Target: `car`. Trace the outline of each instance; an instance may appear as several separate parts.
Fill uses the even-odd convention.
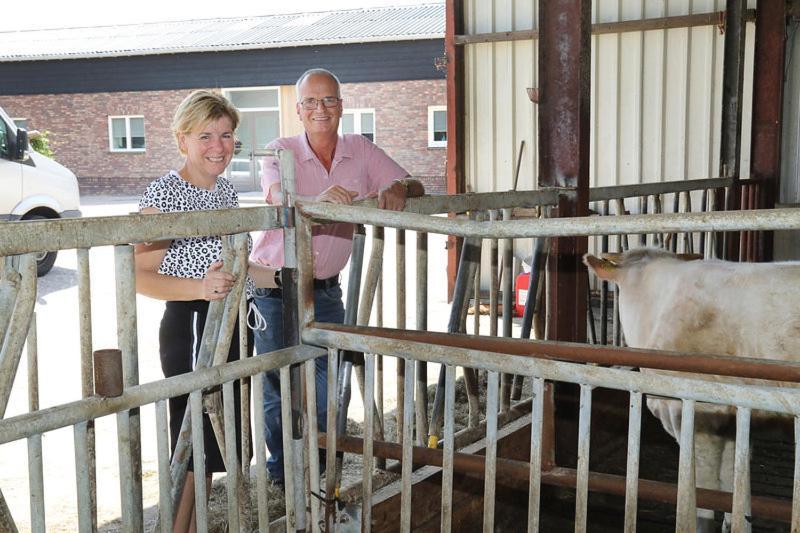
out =
[[[0,106],[0,188],[3,192],[0,196],[0,224],[11,221],[81,217],[79,188],[75,174],[57,162],[31,149],[28,140],[28,132],[23,128],[18,128],[6,112]],[[53,268],[58,251],[42,251],[37,258],[37,274],[42,277]]]

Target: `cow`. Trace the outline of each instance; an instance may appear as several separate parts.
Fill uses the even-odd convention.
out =
[[[795,361],[800,360],[800,307],[796,296],[800,282],[800,262],[760,263],[737,263],[719,260],[692,261],[664,249],[636,248],[621,254],[605,254],[601,258],[586,253],[582,260],[601,279],[613,282],[619,286],[619,315],[626,342],[630,347],[682,352]],[[733,452],[735,448],[730,430],[735,411],[734,407],[697,403],[695,427],[696,482],[698,487],[731,491],[733,486]],[[679,400],[648,397],[647,405],[670,435],[680,442],[681,405]],[[710,531],[713,523],[713,512],[701,509],[698,513],[698,531]],[[727,382],[760,382],[705,374],[701,379]],[[730,519],[727,515],[723,531],[728,527]],[[789,386],[770,381],[771,386]]]

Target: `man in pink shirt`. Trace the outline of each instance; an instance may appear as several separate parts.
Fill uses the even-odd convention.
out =
[[[377,195],[379,208],[402,211],[407,197],[423,196],[425,190],[421,183],[408,177],[408,173],[370,140],[358,134],[338,134],[339,123],[343,110],[339,79],[326,69],[311,69],[302,74],[296,84],[297,99],[296,110],[305,130],[303,134],[293,137],[276,139],[267,148],[292,149],[295,161],[296,198],[350,205],[354,199]],[[340,223],[316,227],[312,239],[314,258],[314,296],[316,321],[342,323],[345,318],[339,274],[349,261],[353,228],[351,224]],[[279,373],[275,371],[264,374],[265,439],[271,454],[267,466],[271,478],[277,482],[284,480],[281,421]],[[267,322],[267,330],[254,332],[256,350],[259,354],[284,348],[281,289],[256,289],[255,303]],[[284,265],[283,237],[281,229],[264,232],[254,246],[251,259],[262,264],[278,268]],[[268,204],[280,204],[282,200],[278,159],[269,157],[263,160],[262,187]],[[327,416],[327,364],[325,356],[316,361],[316,383],[319,430],[325,431]]]

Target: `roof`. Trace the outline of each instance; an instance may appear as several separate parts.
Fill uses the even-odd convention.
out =
[[[94,58],[199,52],[205,52],[389,41],[398,41],[443,38],[445,27],[445,7],[442,2],[416,5],[232,18],[225,18],[89,27],[0,32],[0,62],[12,62],[63,59]]]

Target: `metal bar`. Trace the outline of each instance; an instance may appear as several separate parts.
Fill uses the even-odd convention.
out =
[[[629,533],[635,533],[636,529],[638,498],[641,432],[642,398],[641,392],[631,390],[630,397],[626,474],[625,499],[625,513],[624,532]]]
[[[22,353],[25,341],[28,334],[30,321],[33,317],[37,286],[36,277],[36,261],[34,255],[26,254],[20,259],[19,270],[21,276],[19,289],[16,295],[16,301],[5,338],[0,340],[0,403],[0,419],[4,416]]]
[[[264,409],[255,408],[254,413],[254,432],[256,436],[254,440],[255,448],[254,452],[256,461],[257,515],[259,533],[265,533],[269,531],[268,493],[268,480],[266,462],[265,425]],[[263,398],[263,381],[260,375],[252,380],[254,404],[259,405],[258,399]],[[268,355],[257,356],[252,359],[245,359],[249,362]],[[269,357],[273,356],[276,352],[270,352]]]
[[[168,421],[166,400],[160,400],[155,403],[157,449],[159,481],[159,519],[162,533],[171,533],[173,529],[173,512],[171,495],[171,480],[169,458],[170,448],[168,430]]]
[[[192,449],[194,473],[195,518],[197,532],[202,533],[208,532],[208,523],[207,508],[208,496],[206,486],[206,478],[204,437],[203,424],[202,390],[196,390],[189,393],[189,401],[191,414],[192,432]]]
[[[455,383],[455,367],[451,365],[445,365],[445,400],[444,441],[442,465],[442,482],[441,531],[445,533],[449,533],[452,528],[453,478],[454,432]]]
[[[30,500],[31,532],[42,533],[46,532],[45,523],[44,490],[42,455],[42,434],[35,434],[28,437],[28,455]],[[34,311],[29,327],[27,341],[28,389],[29,411],[33,412],[39,409],[38,349],[37,342],[36,315]],[[87,522],[81,522],[81,518],[85,518],[84,514],[79,512],[79,528],[83,528]],[[79,492],[80,498],[80,476],[78,476]],[[77,462],[75,464],[87,464]],[[91,526],[91,520],[87,523]]]
[[[136,303],[136,287],[133,245],[119,245],[114,247],[116,286],[117,335],[120,350],[122,354],[124,388],[126,389],[139,384]],[[120,448],[120,460],[130,461],[130,481],[122,490],[121,499],[127,500],[123,507],[123,523],[135,532],[143,528],[142,480],[141,469],[141,437],[139,409],[134,407],[122,420],[128,439],[129,453],[124,453]],[[125,516],[125,509],[131,514]],[[120,439],[120,447],[124,444]]]
[[[716,26],[720,25],[721,12],[710,12],[707,13],[643,19],[601,23],[595,23],[591,25],[591,34],[596,35],[640,31],[663,30],[678,28],[687,28],[712,25]],[[470,35],[455,35],[454,40],[455,45],[460,46],[472,44],[495,42],[507,42],[521,40],[535,40],[539,38],[539,31],[535,29],[502,32],[485,33]],[[746,13],[746,20],[750,21],[755,20],[755,9],[748,9]]]
[[[489,312],[490,336],[497,336],[498,328],[498,316],[497,312],[499,284],[498,271],[498,263],[499,241],[496,239],[490,239],[490,277]],[[494,209],[489,212],[490,221],[493,222],[498,219],[499,213]]]
[[[79,531],[92,533],[93,529],[92,511],[93,507],[89,476],[78,471],[84,470],[82,466],[88,464],[89,458],[89,450],[87,444],[87,431],[88,422],[78,422],[74,427],[73,437],[74,439],[74,451],[76,470],[76,480],[79,527]],[[32,489],[31,493],[32,497],[34,492]],[[29,478],[34,479],[32,474]],[[44,488],[42,485],[41,489],[43,492]],[[41,461],[38,466],[41,468]]]
[[[336,324],[315,323],[307,341],[312,342],[324,338],[329,342],[328,334],[335,334],[337,339],[346,335],[369,336],[358,339],[371,346],[376,342],[393,339],[417,343],[539,358],[545,360],[556,360],[612,366],[624,366],[706,374],[712,374],[777,381],[800,382],[800,363],[766,360],[753,358],[720,356],[629,348],[616,348],[573,343],[558,343],[554,342],[466,335],[454,335],[438,332],[419,332],[408,330],[403,331],[386,328],[345,326]],[[347,342],[342,346],[363,345],[355,339]],[[422,353],[413,356],[430,360]],[[485,365],[478,364],[476,368],[487,369]]]
[[[721,137],[720,144],[719,175],[723,177],[738,177],[741,151],[741,138],[744,72],[746,40],[746,0],[726,0],[725,28],[722,90]]]
[[[750,408],[738,408],[737,413],[734,470],[733,507],[732,514],[732,531],[739,533],[750,530],[751,515],[750,462]]]
[[[324,354],[325,350],[312,346],[303,345],[275,351],[264,355],[224,364],[211,369],[207,368],[197,369],[192,372],[128,388],[121,396],[104,398],[94,397],[58,405],[38,411],[0,420],[0,444],[15,441],[37,433],[42,433],[69,426],[81,421],[113,414],[172,397],[189,393],[194,390],[217,386],[227,381],[253,375],[292,364],[299,363]]]
[[[292,432],[284,430],[283,435],[284,456],[285,484],[285,504],[287,531],[295,531],[297,527],[297,509],[295,499],[295,483],[302,483],[301,479],[295,479],[297,474],[294,470],[294,449]],[[281,415],[283,428],[292,428],[292,405],[290,377],[290,367],[285,366],[280,368]]]
[[[375,356],[371,354],[365,354],[365,376],[364,399],[365,410],[364,425],[364,439],[362,491],[362,532],[367,533],[371,532],[372,514],[372,494],[373,488],[372,483],[374,466],[373,449],[374,427],[374,410],[367,407],[374,404],[375,360]],[[316,438],[313,442],[317,442]]]
[[[76,249],[78,282],[78,309],[80,337],[81,369],[81,389],[83,399],[91,396],[94,392],[92,330],[89,249]],[[95,420],[88,420],[86,434],[87,457],[80,474],[82,476],[88,476],[88,493],[90,497],[90,507],[91,517],[89,523],[92,529],[96,529],[97,523],[96,465],[95,444]]]
[[[395,260],[396,282],[396,328],[405,330],[406,316],[405,287],[406,283],[405,260],[405,230],[397,227],[396,234],[396,249]],[[396,396],[397,400],[395,413],[396,415],[397,440],[401,443],[404,433],[405,411],[405,401],[401,401],[404,397],[406,365],[398,359],[396,367]]]
[[[542,431],[544,403],[544,380],[540,378],[532,378],[532,396],[531,433],[530,466],[528,493],[528,533],[537,533],[539,528],[541,489],[542,451]]]
[[[428,301],[427,295],[428,289],[428,238],[427,233],[417,232],[416,273],[417,280],[416,291],[416,330],[426,331],[428,327],[427,321]],[[417,443],[423,447],[427,444],[426,439],[428,432],[428,417],[427,412],[428,402],[427,393],[428,389],[427,382],[428,370],[426,362],[416,361],[416,399],[415,403]]]
[[[400,531],[406,533],[411,532],[412,520],[411,512],[412,496],[412,485],[411,481],[412,469],[413,425],[413,402],[414,390],[413,359],[404,359],[405,373],[405,395],[402,399],[405,408],[404,413],[402,441],[403,450],[402,461],[402,479],[401,502]],[[400,404],[400,398],[398,398],[398,407]]]
[[[497,443],[498,439],[497,428],[499,374],[495,372],[488,372],[488,378],[486,404],[486,435],[485,458],[486,463],[483,501],[483,533],[490,533],[494,531],[495,508]]]
[[[336,443],[338,435],[337,426],[337,399],[336,388],[338,372],[338,349],[329,347],[328,351],[327,382],[327,434],[331,435],[332,445],[326,448],[326,487],[325,532],[334,531],[334,524],[336,509],[335,499],[338,499],[337,470],[337,448]]]
[[[800,443],[800,416],[794,417],[794,440],[795,444],[794,461],[794,471],[793,492],[791,518],[791,529],[792,533],[797,533],[800,529]]]
[[[225,433],[226,472],[226,489],[228,518],[227,522],[229,530],[235,532],[240,530],[240,509],[239,490],[241,481],[240,474],[240,468],[236,438],[235,407],[236,399],[234,395],[234,382],[225,382],[223,386],[223,404]]]
[[[279,208],[268,206],[216,210],[212,213],[204,212],[159,213],[146,215],[136,214],[113,216],[4,222],[0,227],[0,256],[16,255],[44,250],[83,249],[106,245],[123,245],[128,243],[151,242],[187,237],[199,237],[209,235],[224,235],[282,227],[279,221]]]
[[[309,465],[309,486],[311,493],[308,504],[310,508],[312,531],[319,531],[319,503],[312,494],[320,494],[320,473],[318,441],[317,399],[316,382],[316,360],[309,360],[304,363],[305,377],[305,393],[307,425],[307,453]]]
[[[505,239],[503,242],[503,261],[502,284],[502,313],[503,317],[502,326],[502,336],[507,337],[512,337],[512,320],[514,312],[513,308],[514,284],[513,266],[514,262],[514,243],[513,239]],[[510,406],[510,402],[512,379],[511,374],[503,374],[500,394],[501,408],[505,412]],[[503,209],[503,221],[509,221],[513,217],[510,209]]]
[[[575,528],[576,532],[586,532],[588,507],[588,486],[591,418],[592,404],[592,387],[587,385],[580,385],[580,399],[578,433],[578,446],[577,469]]]
[[[117,422],[118,453],[119,461],[119,480],[120,486],[121,520],[123,528],[130,531],[138,531],[142,528],[135,529],[131,526],[138,521],[137,520],[134,509],[134,498],[130,489],[133,484],[133,468],[130,443],[131,435],[130,412],[129,410],[118,411],[116,416]]]
[[[789,388],[761,387],[714,382],[696,378],[680,378],[660,374],[633,372],[612,368],[547,360],[548,354],[531,357],[517,357],[509,350],[499,350],[493,342],[505,341],[512,346],[516,340],[485,337],[449,336],[471,344],[470,348],[457,347],[457,342],[437,343],[439,335],[448,338],[447,334],[426,333],[423,342],[415,341],[419,332],[403,331],[400,342],[378,328],[355,328],[325,324],[316,324],[304,333],[304,342],[322,346],[336,346],[342,349],[356,349],[373,353],[379,352],[397,357],[412,357],[431,362],[444,363],[499,372],[515,371],[522,374],[539,376],[550,380],[570,382],[622,390],[638,390],[645,393],[728,405],[733,397],[740,406],[789,414],[800,412],[800,392]],[[584,345],[584,350],[590,351],[601,347]],[[627,366],[641,366],[636,364],[606,363]],[[371,336],[361,336],[368,329]]]
[[[603,279],[600,283],[600,297],[601,313],[600,334],[601,340],[600,345],[608,345],[608,306],[609,282]],[[604,234],[601,238],[601,252],[605,253],[609,251],[609,236]],[[602,206],[601,215],[605,217],[609,215],[609,201],[603,201]]]
[[[694,425],[695,401],[690,399],[682,399],[681,426],[679,440],[680,445],[676,517],[676,531],[694,531],[696,526],[696,492],[695,469]]]
[[[615,234],[634,234],[660,232],[674,233],[682,231],[784,230],[800,228],[800,208],[793,208],[701,213],[669,213],[657,215],[629,215],[614,217],[578,217],[551,219],[519,219],[494,223],[426,216],[409,213],[370,209],[326,203],[310,203],[303,203],[304,213],[325,220],[370,224],[381,223],[387,227],[403,227],[407,229],[432,233],[481,238],[518,238]]]

